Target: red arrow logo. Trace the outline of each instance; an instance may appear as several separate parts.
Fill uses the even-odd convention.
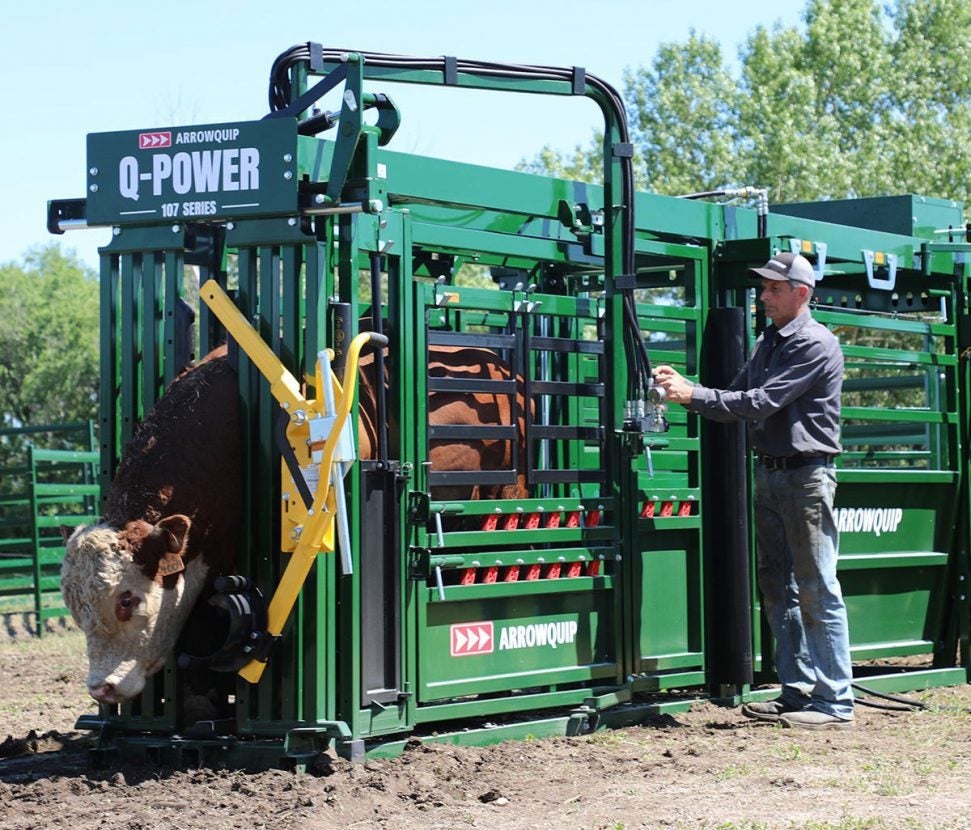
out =
[[[152,149],[172,146],[172,135],[170,131],[164,131],[162,132],[154,132],[140,133],[138,137],[139,149]]]
[[[460,624],[451,626],[451,657],[490,653],[494,651],[493,622],[475,622],[477,623]]]

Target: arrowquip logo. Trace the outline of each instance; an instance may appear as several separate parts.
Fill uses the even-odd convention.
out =
[[[451,625],[450,630],[450,653],[452,657],[491,654],[497,649],[501,651],[528,648],[543,648],[556,649],[560,646],[574,644],[578,630],[578,622],[573,620],[506,626],[500,629],[498,639],[494,635],[494,623],[489,621]]]
[[[139,149],[150,149],[168,147],[172,146],[172,136],[170,131],[160,131],[154,132],[139,133],[138,137],[138,145]]]
[[[524,648],[543,647],[554,649],[561,645],[572,644],[575,640],[578,629],[578,622],[571,620],[535,624],[508,626],[500,631],[499,650],[508,650]]]
[[[837,526],[840,533],[862,533],[873,534],[878,537],[885,533],[895,533],[903,517],[903,510],[899,508],[837,508],[836,513]]]
[[[477,622],[473,623],[451,625],[450,631],[451,657],[493,653],[494,648],[493,622]]]

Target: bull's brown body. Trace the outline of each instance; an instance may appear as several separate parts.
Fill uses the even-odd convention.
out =
[[[131,526],[143,521],[151,525],[168,516],[185,515],[192,521],[182,559],[185,564],[202,555],[212,577],[234,570],[241,508],[240,440],[237,374],[227,358],[227,348],[223,345],[175,379],[140,426],[126,449],[110,488],[103,521],[119,531],[124,539],[139,531]]]
[[[491,392],[451,393],[437,391],[430,394],[428,402],[428,422],[433,425],[509,425],[514,423],[511,396]],[[513,463],[513,445],[511,441],[496,439],[469,439],[465,440],[432,440],[429,450],[431,470],[438,472],[458,471],[511,470]],[[507,381],[512,377],[510,369],[493,351],[483,348],[463,346],[433,346],[427,369],[429,377],[444,377],[474,380]],[[364,459],[376,458],[377,431],[375,414],[377,410],[374,360],[368,355],[361,362],[360,385],[359,456]],[[449,499],[476,498],[524,498],[527,493],[524,475],[520,472],[516,483],[499,487],[449,487],[435,493],[436,498]],[[524,395],[520,378],[517,386],[518,456],[521,469],[525,461]]]

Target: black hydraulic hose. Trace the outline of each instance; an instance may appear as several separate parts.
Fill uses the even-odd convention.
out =
[[[971,709],[964,707],[942,706],[932,706],[915,699],[880,692],[858,683],[853,683],[851,687],[865,695],[874,697],[891,703],[879,703],[858,698],[855,702],[868,707],[894,711],[952,711],[964,713],[971,713]]]
[[[286,108],[291,102],[290,68],[301,62],[310,62],[313,71],[316,63],[341,62],[349,52],[360,54],[367,64],[376,67],[409,70],[424,70],[473,73],[481,76],[507,79],[575,81],[574,68],[524,65],[440,57],[419,57],[329,48],[325,49],[311,41],[291,47],[275,60],[271,69],[269,99],[271,112]],[[633,276],[635,272],[635,245],[633,161],[630,153],[617,156],[620,168],[620,203],[626,207],[621,228],[621,253],[620,274]],[[649,354],[638,324],[632,288],[624,288],[625,336],[627,356],[636,380],[634,385],[643,391],[650,385],[651,371]],[[622,98],[612,86],[595,75],[583,72],[584,83],[596,92],[602,107],[606,107],[608,120],[616,124],[620,144],[630,144],[630,137],[626,112]],[[604,165],[612,163],[609,154],[605,154]]]
[[[683,194],[678,197],[687,200],[691,200],[721,196],[725,196],[728,192],[722,188],[718,190],[714,190]]]
[[[633,362],[637,370],[639,381],[639,392],[646,392],[649,385],[647,381],[652,375],[651,365],[646,343],[640,332],[640,326],[636,312],[636,306],[632,290],[626,290],[623,296],[623,302],[628,325],[626,331],[629,335],[631,340],[630,347],[633,352]]]
[[[890,704],[884,703],[877,703],[857,698],[857,702],[867,707],[901,711],[929,710],[931,707],[916,699],[880,692],[858,683],[853,683],[852,688],[868,696],[891,702]]]
[[[767,190],[763,188],[745,187],[741,188],[727,188],[684,194],[677,198],[689,200],[723,196],[738,197],[755,197],[757,201],[757,237],[762,238],[767,237],[767,224],[769,208]]]

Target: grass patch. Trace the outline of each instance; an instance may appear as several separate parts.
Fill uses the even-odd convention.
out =
[[[742,764],[738,765],[730,765],[721,770],[717,771],[715,775],[716,780],[721,781],[726,781],[744,777],[750,775],[752,771],[747,765]]]

